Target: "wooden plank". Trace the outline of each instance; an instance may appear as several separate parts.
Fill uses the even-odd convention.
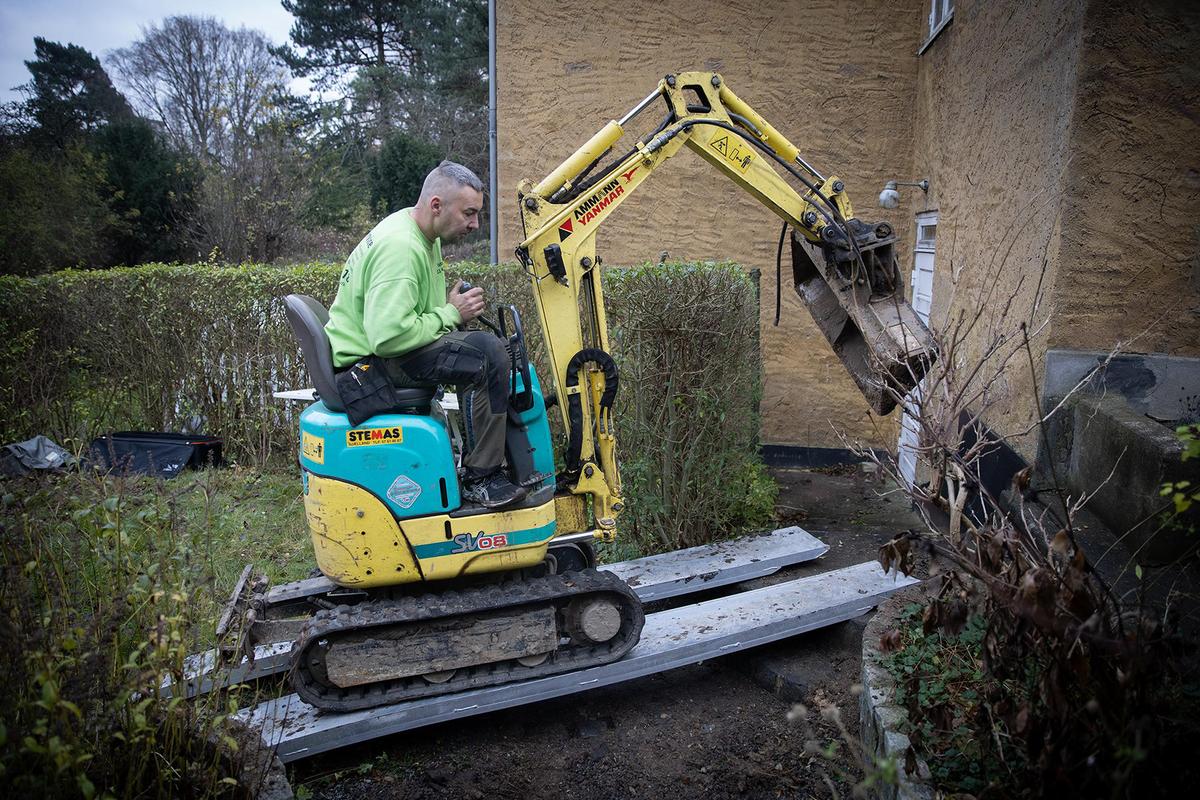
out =
[[[216,627],[216,635],[219,641],[226,634],[241,597],[244,588],[251,574],[253,565],[248,562],[244,567],[236,584],[229,600],[225,607]]]
[[[821,557],[829,550],[828,546],[797,525],[762,533],[600,567],[616,574],[632,587],[643,602],[660,600],[746,581],[773,574],[783,567],[805,562]]]
[[[472,619],[439,621],[411,627],[402,635],[387,630],[372,634],[363,633],[336,640],[329,647],[325,661],[329,681],[343,689],[375,682],[449,670],[497,661],[547,653],[555,649],[558,641],[553,606],[518,612],[494,613]]]

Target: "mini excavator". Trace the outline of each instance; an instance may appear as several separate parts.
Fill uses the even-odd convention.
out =
[[[517,309],[501,306],[492,329],[505,339],[512,360],[507,465],[516,483],[538,472],[549,476],[517,506],[495,511],[463,503],[456,470],[461,458],[436,387],[398,390],[395,410],[352,427],[336,393],[323,306],[310,298],[291,294],[286,306],[319,398],[300,415],[300,454],[306,515],[318,566],[333,589],[270,604],[262,583],[239,586],[251,643],[290,637],[292,682],[301,699],[322,710],[346,711],[564,672],[617,661],[636,644],[645,619],[638,598],[618,577],[596,569],[592,542],[613,540],[623,506],[613,418],[619,376],[610,349],[595,233],[623,202],[685,145],[780,217],[790,234],[794,287],[875,412],[885,414],[918,381],[935,356],[928,332],[903,298],[891,225],[857,220],[841,178],[822,175],[802,158],[797,148],[711,72],[669,74],[623,118],[610,122],[540,182],[521,182],[518,199],[525,236],[515,254],[528,275],[548,351],[553,389],[547,392],[529,358]],[[621,155],[612,152],[631,120],[656,108],[662,121]],[[556,407],[568,435],[557,473],[548,417]]]

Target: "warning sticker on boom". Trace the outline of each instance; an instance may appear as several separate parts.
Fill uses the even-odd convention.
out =
[[[741,138],[719,130],[709,142],[709,146],[722,156],[741,172],[746,172],[753,160],[754,155],[749,146]]]

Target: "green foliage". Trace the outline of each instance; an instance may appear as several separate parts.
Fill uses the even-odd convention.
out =
[[[35,60],[25,62],[33,78],[25,89],[29,96],[24,109],[35,125],[31,135],[41,144],[63,149],[84,133],[95,130],[107,123],[131,118],[133,113],[127,101],[113,86],[109,77],[97,58],[87,50],[74,44],[61,45],[35,36]]]
[[[218,266],[203,264],[111,269],[103,273],[67,271],[31,279],[0,278],[0,434],[6,442],[44,433],[69,446],[81,447],[101,432],[126,429],[175,430],[193,426],[224,439],[227,458],[248,466],[294,462],[298,406],[273,400],[271,391],[310,385],[280,298],[291,292],[310,294],[328,307],[334,297],[338,264]],[[757,303],[751,279],[735,265],[669,264],[605,271],[612,346],[622,374],[615,416],[627,507],[621,526],[639,552],[666,551],[770,524],[776,487],[757,456],[760,369],[757,340]],[[546,350],[525,274],[517,267],[458,263],[447,266],[448,278],[464,278],[485,289],[491,303],[513,303],[523,315],[532,359],[542,376],[550,375]],[[562,436],[558,412],[551,414],[553,428]],[[38,365],[33,379],[28,364]]]
[[[376,100],[376,113],[385,119],[391,113],[399,113],[393,95],[411,81],[426,82],[443,94],[472,94],[481,101],[486,90],[487,4],[479,0],[427,0],[421,3],[412,2],[331,4],[317,0],[283,0],[283,7],[296,18],[290,33],[291,43],[275,50],[296,75],[313,77],[318,87],[332,87],[353,71],[364,80],[363,91]]]
[[[896,703],[922,711],[909,717],[906,731],[929,760],[932,774],[939,789],[977,794],[990,785],[1007,785],[1014,773],[1026,768],[1024,752],[1004,724],[1004,714],[996,711],[984,690],[983,644],[988,622],[982,615],[972,615],[960,632],[926,631],[922,624],[923,605],[912,603],[903,610],[899,627],[899,648],[883,657],[882,664],[896,681]],[[1007,681],[1002,702],[1024,704],[1035,701],[1038,664],[1028,664],[1023,681]],[[975,724],[986,719],[993,735],[980,737]]]
[[[1185,462],[1195,458],[1200,460],[1200,423],[1194,423],[1189,425],[1179,426],[1176,430],[1176,434],[1184,445],[1184,451],[1180,459]]]
[[[154,261],[174,261],[184,257],[186,250],[180,223],[191,211],[192,195],[197,177],[197,166],[182,154],[170,148],[144,119],[132,118],[107,125],[96,132],[92,139],[95,152],[103,159],[111,199],[110,207],[120,220],[120,226],[112,232],[113,263],[132,265]]]
[[[397,133],[387,140],[378,153],[370,160],[368,172],[371,204],[378,215],[388,214],[416,204],[425,177],[442,159],[439,150],[428,143],[416,139],[403,133]]]
[[[182,681],[185,656],[213,645],[219,595],[230,590],[246,551],[277,553],[276,580],[296,579],[308,558],[297,558],[298,543],[309,552],[295,476],[218,471],[187,475],[169,484],[151,479],[111,479],[85,474],[27,478],[2,484],[6,535],[0,539],[0,561],[5,579],[0,598],[0,670],[0,783],[11,797],[219,797],[246,791],[239,763],[249,743],[228,721],[245,690],[188,701],[158,692],[163,680]]]
[[[375,215],[370,211],[367,156],[365,148],[352,141],[342,141],[332,137],[315,144],[309,152],[309,193],[300,212],[302,228],[329,228],[341,231],[353,231],[360,239],[374,223]],[[348,252],[357,243],[355,239],[341,252]]]
[[[179,259],[183,254],[183,219],[190,210],[189,197],[195,179],[193,167],[163,143],[149,123],[134,114],[93,55],[74,45],[62,45],[36,38],[37,60],[26,62],[33,76],[26,90],[30,98],[22,107],[28,131],[11,139],[0,153],[2,177],[10,190],[0,202],[0,273],[29,274],[70,267],[102,267],[117,263],[138,263],[153,259]]]
[[[0,196],[0,275],[32,275],[64,267],[105,264],[108,256],[105,234],[121,222],[106,202],[108,192],[104,163],[82,145],[74,144],[61,151],[38,151],[23,145],[0,149],[0,184],[6,188]]]
[[[10,357],[0,364],[0,409],[4,442],[44,433],[69,446],[83,446],[100,432],[125,429],[180,430],[194,423],[225,440],[230,458],[243,464],[293,461],[297,407],[271,399],[271,390],[309,385],[281,300],[286,293],[301,292],[331,303],[339,267],[314,264],[283,268],[248,265],[239,267],[153,265],[96,272],[65,271],[31,279],[0,279],[0,338]]]
[[[331,4],[320,0],[283,0],[282,5],[295,19],[290,34],[293,43],[299,50],[287,45],[275,51],[297,75],[316,77],[319,86],[328,86],[342,77],[346,69],[394,63],[400,66],[410,66],[415,56],[409,22],[419,4],[411,2]]]
[[[1163,529],[1175,531],[1184,531],[1190,534],[1196,533],[1200,507],[1200,486],[1185,477],[1177,480],[1165,481],[1160,488],[1160,497],[1169,498],[1170,507],[1161,513],[1159,522]],[[1177,427],[1176,434],[1184,446],[1180,461],[1185,463],[1192,459],[1200,458],[1200,424],[1191,424]]]
[[[1050,795],[1171,797],[1190,793],[1191,771],[1181,768],[1194,750],[1200,707],[1197,655],[1188,635],[1176,628],[1176,612],[1159,611],[1147,602],[1144,587],[1123,597],[1102,584],[1066,527],[1051,536],[1039,530],[1035,536],[1003,526],[1007,519],[996,514],[995,525],[972,530],[971,546],[931,544],[931,556],[941,568],[930,587],[926,604],[909,606],[898,628],[881,637],[882,647],[897,651],[886,660],[898,684],[898,699],[908,714],[907,730],[915,752],[928,760],[939,789],[966,791],[979,796],[1042,797]],[[909,532],[881,548],[881,561],[909,569],[916,535]]]
[[[615,412],[622,468],[629,505],[621,521],[643,552],[661,552],[724,538],[740,529],[767,526],[774,512],[775,486],[757,457],[758,406],[761,395],[761,364],[758,346],[758,310],[755,287],[745,272],[733,264],[671,263],[605,271],[606,305],[612,331],[611,341],[622,381]]]

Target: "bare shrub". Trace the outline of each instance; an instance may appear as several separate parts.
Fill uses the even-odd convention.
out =
[[[919,435],[917,481],[906,486],[896,458],[860,451],[906,492],[925,519],[925,530],[905,532],[880,549],[882,566],[911,573],[921,557],[930,559],[931,587],[917,630],[903,629],[888,640],[905,658],[891,657],[908,710],[910,739],[921,755],[982,766],[975,774],[942,775],[947,788],[993,796],[1170,796],[1187,791],[1199,707],[1193,646],[1181,635],[1178,592],[1164,592],[1156,605],[1144,580],[1130,592],[1117,592],[1082,547],[1078,517],[1089,498],[1066,496],[1053,473],[1042,477],[1026,467],[1015,475],[1007,493],[989,489],[984,463],[1003,443],[1015,444],[1021,437],[1045,437],[1045,423],[1063,408],[1037,409],[1031,422],[1014,421],[1013,404],[1027,390],[1037,404],[1039,378],[1035,345],[1050,311],[1041,305],[1041,283],[1031,292],[1019,282],[1005,298],[993,286],[935,333],[940,355],[919,390],[900,400]],[[968,684],[945,677],[951,659],[965,660]],[[991,432],[982,425],[984,419],[1009,420],[1010,431]],[[1038,502],[1035,483],[1040,482],[1049,506]],[[973,743],[969,758],[953,739]]]

